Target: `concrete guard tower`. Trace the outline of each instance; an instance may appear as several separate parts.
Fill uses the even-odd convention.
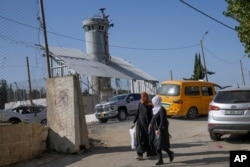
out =
[[[109,23],[110,22],[108,18],[109,16],[104,13],[105,8],[101,8],[99,16],[95,16],[90,18],[85,19],[83,22],[83,27],[85,31],[86,46],[86,50],[87,54],[91,57],[92,60],[100,62],[109,65],[110,57],[111,59],[109,52],[108,33],[108,29],[114,25]],[[95,94],[99,94],[101,95],[101,99],[104,100],[112,96],[111,79],[111,78],[104,77],[98,76],[91,76],[89,82],[90,80],[91,87],[89,91],[90,93]]]

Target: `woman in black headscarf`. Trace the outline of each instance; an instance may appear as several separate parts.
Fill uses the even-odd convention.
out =
[[[161,105],[161,97],[159,96],[154,96],[152,100],[153,108],[153,116],[151,122],[149,126],[149,129],[153,129],[154,133],[155,131],[154,144],[155,148],[157,152],[158,157],[158,161],[155,165],[159,165],[163,164],[162,149],[163,150],[168,153],[168,155],[170,159],[170,164],[174,159],[174,152],[170,150],[169,132],[168,128],[169,124],[168,119],[167,121],[166,111]]]
[[[136,147],[137,155],[136,159],[141,160],[143,159],[143,153],[147,152],[147,156],[150,156],[150,152],[152,151],[152,145],[150,143],[150,137],[148,131],[148,127],[150,123],[152,116],[152,106],[153,108],[151,101],[149,101],[148,96],[149,95],[145,92],[141,92],[141,97],[138,109],[133,121],[133,124],[131,128],[133,128],[135,125],[136,123],[136,138],[135,136],[136,143]]]

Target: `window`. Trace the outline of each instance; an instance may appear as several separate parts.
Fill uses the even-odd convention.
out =
[[[140,100],[141,97],[140,94],[135,94],[134,97],[135,100]]]
[[[212,96],[213,94],[212,87],[204,86],[202,86],[202,95],[205,96]]]
[[[42,111],[44,109],[41,107],[33,107],[33,109],[34,113],[38,113]]]
[[[157,93],[157,94],[161,95],[170,96],[179,96],[180,92],[180,86],[175,84],[163,84],[158,88]]]
[[[88,26],[85,26],[84,28],[86,32],[90,30],[89,29]]]
[[[127,95],[116,95],[118,96],[114,96],[109,100],[112,101],[116,101],[125,100],[126,96]]]
[[[104,30],[104,26],[103,25],[99,25],[98,29],[102,31]]]
[[[127,100],[130,102],[135,100],[135,95],[129,95]]]
[[[22,107],[16,108],[16,111],[22,114],[30,114],[31,112],[30,108],[25,106],[26,107]]]
[[[214,100],[215,102],[222,103],[245,103],[243,102],[249,103],[250,101],[250,91],[246,90],[241,90],[243,91],[222,91],[218,93]]]
[[[198,86],[189,86],[185,87],[185,95],[190,96],[196,96],[200,95],[199,88]]]

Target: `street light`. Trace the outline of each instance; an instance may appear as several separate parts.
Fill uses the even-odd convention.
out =
[[[206,34],[207,36],[208,32],[207,30],[202,37],[201,41],[200,39],[200,44],[202,52],[203,60],[204,64],[204,68],[205,72],[206,81],[208,81],[207,70],[206,65],[204,52],[203,45],[203,40]]]

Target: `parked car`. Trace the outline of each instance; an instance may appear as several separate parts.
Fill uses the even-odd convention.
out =
[[[39,123],[44,126],[48,125],[47,124],[47,111],[45,106],[39,105],[20,105],[20,106],[10,109],[8,109],[0,111],[0,121],[6,122],[17,123],[23,122],[28,123]]]
[[[118,118],[119,121],[123,121],[126,120],[127,116],[131,115],[135,115],[139,105],[140,95],[139,93],[132,93],[128,94],[123,94],[115,96],[114,96],[107,102],[101,103],[96,105],[95,108],[95,115],[98,120],[102,123],[106,123],[109,119],[114,118]]]
[[[249,133],[250,131],[250,87],[227,87],[229,88],[221,89],[214,98],[209,105],[208,124],[208,131],[211,139],[216,141],[220,140],[222,135],[227,134],[242,134]]]

